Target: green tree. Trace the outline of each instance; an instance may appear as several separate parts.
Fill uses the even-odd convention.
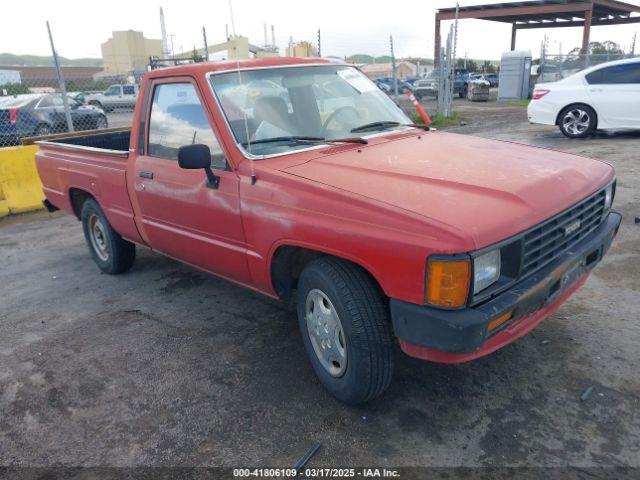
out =
[[[466,67],[469,72],[475,72],[479,69],[478,65],[476,61],[472,59],[466,59]],[[459,68],[464,68],[465,66],[465,59],[463,58],[458,58],[456,61],[456,67]]]
[[[26,94],[30,93],[29,88],[23,84],[19,83],[7,83],[0,86],[0,96],[5,95],[5,90],[7,95],[15,95]]]

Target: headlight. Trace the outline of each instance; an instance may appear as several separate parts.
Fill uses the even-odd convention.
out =
[[[500,276],[500,272],[501,258],[500,249],[496,249],[479,256],[474,259],[474,275],[473,292],[476,294],[496,282]]]

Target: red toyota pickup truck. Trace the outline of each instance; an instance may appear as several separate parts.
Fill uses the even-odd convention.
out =
[[[103,273],[118,274],[131,269],[139,245],[277,299],[296,294],[299,326],[311,364],[324,386],[337,398],[353,405],[381,395],[391,381],[395,344],[412,357],[443,363],[464,362],[486,355],[524,335],[555,311],[582,284],[607,251],[619,227],[621,215],[611,210],[615,189],[614,168],[603,162],[540,148],[434,131],[416,125],[386,96],[353,66],[320,60],[283,58],[192,64],[149,72],[143,80],[131,130],[40,141],[36,162],[50,209],[61,208],[80,219],[91,255]]]

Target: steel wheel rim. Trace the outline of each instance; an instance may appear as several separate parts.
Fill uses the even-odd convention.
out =
[[[347,353],[345,336],[340,319],[336,310],[329,298],[320,289],[313,289],[308,293],[305,303],[305,318],[310,340],[317,358],[325,370],[333,377],[339,377],[345,374],[347,366]]]
[[[106,236],[106,231],[104,225],[101,220],[97,215],[93,214],[89,217],[88,227],[89,225],[89,236],[94,251],[101,261],[107,261],[109,257],[109,245]]]
[[[589,128],[590,124],[590,117],[588,113],[584,110],[580,109],[573,109],[566,113],[563,119],[563,128],[569,133],[575,135],[579,135],[585,132]]]

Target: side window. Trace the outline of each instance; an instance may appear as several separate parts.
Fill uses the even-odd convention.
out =
[[[627,64],[617,65],[600,69],[586,75],[586,79],[589,84],[631,84],[640,83],[640,63],[629,63]]]
[[[212,160],[211,167],[225,169],[227,165],[221,148],[212,130],[194,87],[191,83],[158,84],[154,91],[149,124],[148,143],[148,155],[178,161],[178,149],[183,146],[194,144],[205,144],[210,148]]]
[[[123,94],[126,95],[133,95],[135,94],[135,90],[133,85],[126,85],[128,86],[123,86]]]
[[[120,95],[121,90],[119,89],[122,88],[118,85],[111,85],[105,92],[105,96],[111,96]]]

